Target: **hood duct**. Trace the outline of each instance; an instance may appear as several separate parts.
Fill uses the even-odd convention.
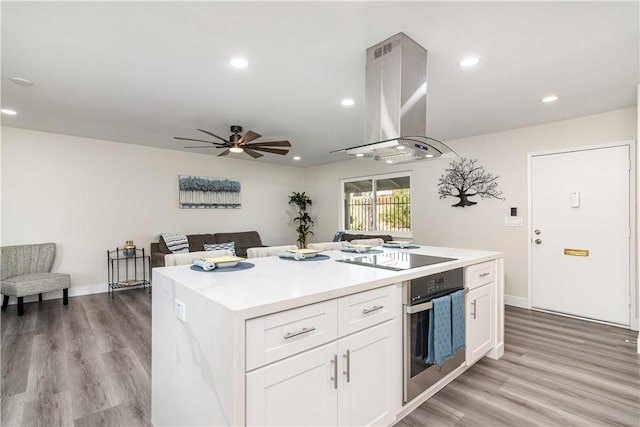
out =
[[[367,49],[366,54],[365,100],[366,116],[365,136],[366,144],[336,151],[395,164],[411,161],[433,159],[443,157],[457,157],[456,153],[443,143],[426,136],[427,50],[403,33],[399,33],[386,40]]]

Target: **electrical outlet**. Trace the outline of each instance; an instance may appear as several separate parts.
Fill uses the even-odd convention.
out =
[[[184,322],[186,322],[186,306],[183,302],[176,299],[175,301],[174,299],[174,311],[177,318]]]

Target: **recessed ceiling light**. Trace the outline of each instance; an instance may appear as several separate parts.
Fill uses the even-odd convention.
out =
[[[346,98],[342,100],[341,103],[344,106],[353,106],[354,104],[354,100],[352,99]]]
[[[458,65],[463,68],[465,68],[472,67],[476,65],[480,62],[480,58],[478,57],[467,57],[458,62]]]
[[[406,149],[406,146],[402,145],[399,145],[397,146],[396,147],[397,150],[402,150]]]
[[[19,77],[11,77],[10,80],[16,84],[20,85],[21,86],[33,86],[34,84],[33,82],[27,79]]]
[[[427,154],[426,153],[425,158],[431,158],[435,156],[432,154]]]
[[[386,160],[386,163],[391,164],[393,163],[393,160]]]
[[[243,58],[237,57],[230,59],[230,63],[233,67],[240,68],[246,68],[248,65],[248,61]]]
[[[301,158],[300,156],[294,156],[293,159],[294,160],[298,161],[302,159]]]
[[[358,153],[357,152],[356,157],[364,157],[364,154],[362,153]]]
[[[16,111],[8,109],[1,109],[0,111],[2,114],[11,115],[16,115],[17,113]]]
[[[559,98],[559,96],[555,95],[550,95],[541,99],[540,101],[544,103],[549,103],[557,101]]]

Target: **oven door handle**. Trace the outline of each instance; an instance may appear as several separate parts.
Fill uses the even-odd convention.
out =
[[[406,315],[407,314],[414,314],[429,310],[433,307],[433,305],[432,300],[428,302],[419,304],[411,306],[405,306]],[[469,292],[468,288],[464,288],[462,291],[463,295],[467,294]]]

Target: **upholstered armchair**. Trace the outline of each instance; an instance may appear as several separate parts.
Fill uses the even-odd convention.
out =
[[[11,295],[17,297],[17,306],[18,315],[23,315],[23,296],[38,294],[40,302],[42,300],[42,293],[58,290],[63,290],[63,304],[68,305],[68,289],[70,285],[70,278],[69,274],[51,273],[54,260],[56,247],[54,243],[44,243],[40,244],[32,244],[0,247],[1,265],[1,277],[0,292],[3,296],[2,310],[6,309]]]

